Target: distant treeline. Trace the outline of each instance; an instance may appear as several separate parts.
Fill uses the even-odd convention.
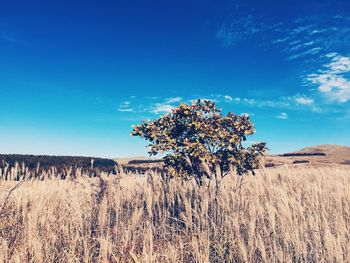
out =
[[[97,169],[101,171],[110,171],[114,170],[117,164],[114,160],[108,159],[91,157],[69,156],[58,156],[36,155],[7,154],[0,154],[0,166],[4,166],[8,164],[12,168],[16,162],[22,165],[22,163],[31,170],[39,168],[42,169],[49,169],[52,167],[59,169],[68,167],[88,169],[91,169],[93,159],[93,169]]]
[[[302,156],[326,156],[326,154],[321,152],[316,152],[312,153],[285,153],[279,156],[286,157]]]
[[[311,162],[308,160],[295,160],[294,159],[293,164],[298,164],[307,163]]]
[[[130,164],[148,164],[157,163],[161,163],[164,161],[161,159],[157,159],[155,160],[132,160],[127,163]]]
[[[132,166],[124,165],[122,167],[123,172],[126,173],[144,174],[145,174],[148,172],[153,172],[157,173],[162,174],[166,171],[163,167],[159,166],[160,167],[145,167],[130,165]]]

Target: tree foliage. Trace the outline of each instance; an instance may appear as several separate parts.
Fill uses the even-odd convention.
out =
[[[133,127],[132,136],[139,136],[150,141],[149,150],[149,155],[165,154],[164,161],[164,165],[168,172],[172,176],[179,176],[186,179],[194,178],[200,186],[203,182],[203,178],[216,179],[222,178],[230,172],[234,171],[239,175],[243,175],[259,166],[259,157],[266,149],[266,143],[258,143],[246,148],[242,144],[246,137],[254,133],[254,127],[248,116],[244,115],[237,115],[231,112],[224,116],[214,103],[208,100],[199,100],[191,105],[182,104],[178,107],[173,109],[171,113],[165,115],[153,121],[145,121],[141,124]]]

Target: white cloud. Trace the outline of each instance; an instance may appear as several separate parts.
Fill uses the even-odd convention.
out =
[[[286,36],[288,37],[279,38],[275,40],[272,41],[273,44],[283,43],[291,39],[289,38],[291,37]]]
[[[246,112],[239,114],[242,116],[249,117],[254,116],[254,113],[244,113]]]
[[[243,101],[245,104],[253,105],[258,103],[259,102],[254,99],[250,98],[244,98]]]
[[[231,103],[231,102],[238,103],[241,101],[240,97],[234,97],[230,95],[226,94],[225,95],[221,94],[211,94],[209,98],[201,98],[202,102],[204,100],[212,100],[210,101],[218,103],[222,102]],[[198,100],[196,98],[195,100],[191,100],[191,102],[194,101],[194,102]]]
[[[270,108],[279,109],[280,111],[293,110],[306,110],[314,112],[321,112],[313,98],[302,94],[297,94],[293,96],[284,96],[268,99],[264,98],[244,97],[236,97],[226,94],[212,94],[206,97],[199,98],[203,101],[206,100],[210,100],[218,104],[238,104],[244,107],[247,107],[246,110],[254,108]],[[117,109],[120,112],[146,113],[157,114],[171,113],[172,109],[178,106],[177,104],[182,101],[189,103],[193,103],[197,102],[198,98],[191,100],[187,97],[178,97],[158,98],[155,102],[153,98],[146,97],[141,104],[137,104],[133,101],[129,100],[121,101]]]
[[[240,97],[236,97],[232,100],[236,103],[240,103],[241,102],[241,98]]]
[[[311,98],[305,96],[297,95],[294,98],[295,102],[300,105],[312,105],[314,102],[315,101]]]
[[[321,47],[316,47],[312,48],[303,52],[304,57],[306,55],[314,55],[319,53],[322,49]]]
[[[169,104],[157,103],[153,106],[155,107],[151,110],[152,113],[159,114],[166,113],[170,113],[174,107],[175,106],[173,106]]]
[[[118,108],[117,110],[120,112],[133,112],[133,109],[131,108]]]
[[[117,110],[120,112],[132,112],[135,110],[129,106],[131,105],[130,101],[124,101],[120,103]]]
[[[172,97],[170,98],[165,99],[165,103],[169,104],[179,102],[183,99],[180,97]]]
[[[350,57],[340,56],[338,55],[333,59],[331,63],[326,66],[331,70],[332,74],[333,73],[337,74],[346,73],[350,72]]]
[[[235,99],[232,96],[228,95],[217,94],[213,94],[211,95],[217,99],[210,99],[211,101],[215,101],[220,102],[218,101],[223,100],[225,102],[231,102]]]
[[[280,97],[273,100],[263,99],[245,98],[241,99],[241,103],[248,106],[254,107],[265,108],[263,107],[276,108],[290,108],[291,105],[290,104],[289,97]]]
[[[293,30],[293,32],[298,33],[304,32],[312,28],[314,26],[311,24],[303,26],[299,26]]]
[[[310,83],[318,86],[318,91],[326,97],[328,101],[333,102],[346,103],[344,102],[350,101],[350,81],[349,77],[350,69],[350,57],[337,55],[332,57],[331,58],[331,62],[325,65],[316,73],[311,74],[307,75],[307,79]]]
[[[337,49],[340,47],[349,45],[350,40],[348,22],[346,22],[341,25],[335,21],[325,17],[331,24],[326,27],[318,17],[306,17],[290,23],[287,27],[282,27],[276,39],[271,41],[274,46],[282,49],[283,52],[286,53],[286,60],[290,60],[303,59],[303,62],[309,62],[313,59],[316,60],[322,57],[334,56],[335,55],[329,52],[332,49]]]
[[[298,94],[291,96],[284,96],[278,97],[274,99],[252,98],[247,97],[243,98],[239,97],[232,97],[232,102],[243,105],[248,107],[263,108],[275,108],[293,110],[310,110],[314,112],[319,112],[319,110],[315,110],[316,108],[315,102],[312,97],[302,94]],[[223,98],[223,95],[216,95],[220,98]]]
[[[293,54],[291,55],[286,59],[288,60],[292,60],[300,58],[305,57],[316,55],[322,51],[322,48],[320,47],[315,47],[310,49],[295,53],[292,53],[298,49],[299,49],[299,47],[302,47],[302,45],[299,45],[295,47],[293,48],[291,48],[290,47],[289,52]],[[303,44],[303,48],[304,46],[305,48],[305,44]]]
[[[310,41],[303,44],[305,46],[309,46],[314,44],[316,42],[312,41]]]
[[[263,22],[257,17],[251,14],[243,14],[245,15],[240,15],[234,20],[227,23],[222,24],[220,28],[217,30],[216,35],[217,40],[221,42],[224,47],[228,47],[233,46],[242,41],[246,40],[255,35],[262,32],[269,30],[274,30],[279,27],[281,23],[269,25]]]
[[[229,101],[233,101],[233,98],[232,97],[228,95],[225,95],[223,96],[225,100]]]
[[[338,53],[334,52],[329,52],[331,53],[327,53],[325,56],[325,57],[330,58],[332,58],[338,55]]]
[[[285,53],[285,60],[299,60],[305,63],[309,63],[325,56],[326,54],[331,56],[330,50],[336,50],[350,44],[350,29],[349,24],[350,18],[341,15],[335,16],[331,14],[322,17],[316,16],[301,16],[293,21],[283,23],[273,18],[268,19],[264,15],[256,14],[253,9],[248,13],[241,10],[237,7],[234,15],[229,17],[229,20],[220,25],[216,32],[216,39],[225,47],[231,47],[248,40],[255,38],[260,41],[260,45],[270,48],[278,48],[281,52]],[[276,36],[274,39],[270,40],[266,35],[272,35]],[[332,18],[337,17],[337,19]]]
[[[311,30],[310,35],[313,35],[323,33],[327,31],[327,29],[316,29],[312,31]]]
[[[282,112],[276,116],[276,118],[283,119],[288,119],[288,114],[284,112]]]

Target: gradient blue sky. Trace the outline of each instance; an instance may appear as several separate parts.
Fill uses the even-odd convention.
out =
[[[224,112],[248,113],[256,125],[257,133],[249,141],[266,141],[273,153],[295,150],[308,145],[329,143],[350,145],[350,1],[212,1],[208,0],[186,1],[32,1],[0,0],[0,153],[21,153],[112,157],[146,155],[145,141],[130,136],[131,125],[139,123],[142,119],[155,118],[182,102],[187,102],[197,98],[212,98]]]

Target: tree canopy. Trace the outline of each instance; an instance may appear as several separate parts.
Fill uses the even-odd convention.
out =
[[[248,116],[244,115],[237,115],[230,112],[224,116],[211,100],[199,100],[190,105],[182,104],[178,107],[173,109],[171,113],[165,115],[153,121],[144,121],[139,125],[134,126],[131,135],[135,136],[139,136],[151,142],[149,145],[149,155],[165,154],[164,161],[164,165],[170,176],[178,176],[186,179],[195,178],[197,183],[201,186],[203,178],[214,179],[222,178],[230,172],[234,172],[240,175],[246,174],[259,166],[259,157],[267,149],[265,143],[257,143],[245,148],[243,144],[247,136],[251,135],[255,132],[254,127]]]

